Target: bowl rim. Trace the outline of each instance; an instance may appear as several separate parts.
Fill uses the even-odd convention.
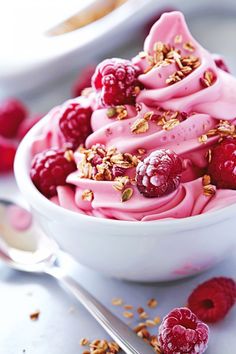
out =
[[[200,214],[183,218],[173,219],[169,218],[150,221],[131,221],[103,218],[81,214],[71,210],[59,206],[52,202],[41,194],[34,185],[28,172],[28,168],[30,160],[30,148],[32,143],[39,134],[45,124],[51,118],[50,111],[28,132],[20,143],[17,150],[14,163],[14,172],[17,184],[22,194],[28,203],[36,209],[47,216],[52,213],[55,218],[63,216],[67,216],[77,221],[87,220],[87,222],[93,222],[106,225],[116,225],[120,227],[132,227],[147,228],[155,226],[164,229],[178,229],[182,230],[191,229],[197,225],[197,228],[221,221],[221,219],[227,219],[236,214],[236,203],[230,205],[204,214]]]

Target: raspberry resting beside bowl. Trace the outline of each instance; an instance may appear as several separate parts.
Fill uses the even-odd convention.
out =
[[[169,218],[181,218],[206,213],[236,203],[236,135],[235,128],[236,106],[236,79],[222,68],[210,53],[203,48],[194,40],[189,32],[182,14],[178,12],[163,14],[160,19],[152,28],[144,44],[144,50],[131,60],[114,58],[105,60],[98,65],[92,79],[91,87],[83,91],[82,96],[68,101],[49,112],[47,124],[40,135],[32,145],[32,160],[31,177],[36,187],[53,202],[65,208],[84,214],[99,217],[122,220],[140,220],[145,221]]]

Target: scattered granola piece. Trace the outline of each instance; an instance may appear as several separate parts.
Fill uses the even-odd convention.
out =
[[[153,298],[152,297],[149,301],[148,299],[147,306],[151,308],[156,308],[158,303],[157,304],[157,300]]]
[[[210,148],[207,153],[208,164],[209,163],[210,163],[212,159],[212,151]]]
[[[123,105],[116,105],[118,106],[110,107],[108,108],[106,112],[107,117],[112,119],[113,118],[118,118],[116,119],[121,120],[127,117],[128,113],[126,107]]]
[[[201,84],[204,88],[209,87],[213,84],[216,78],[215,77],[214,73],[212,71],[208,70],[204,72],[203,77],[200,78],[200,82]]]
[[[149,111],[145,113],[143,118],[148,121],[149,120],[151,119],[154,113],[153,111]]]
[[[138,307],[137,309],[137,313],[140,314],[144,312],[144,309],[142,307]]]
[[[139,318],[142,319],[147,319],[149,316],[148,315],[144,310],[143,312],[139,314]]]
[[[138,333],[137,331],[137,334],[139,337],[148,339],[150,336],[150,334],[146,328],[141,329]]]
[[[40,311],[38,310],[30,314],[30,318],[33,322],[34,321],[38,320],[40,313]]]
[[[152,320],[146,320],[146,323],[148,327],[155,327],[156,325],[156,323]]]
[[[145,133],[149,128],[149,125],[147,120],[143,118],[140,118],[136,120],[131,126],[131,132],[137,134]]]
[[[64,154],[64,157],[68,160],[66,161],[72,162],[70,161],[74,161],[74,154],[72,150],[66,150]]]
[[[122,105],[118,106],[116,106],[117,119],[120,120],[121,120],[127,117],[128,113],[126,107]],[[138,93],[141,91],[137,92],[137,90],[136,86],[134,89],[135,93],[139,94]]]
[[[112,305],[115,306],[121,306],[123,304],[123,300],[120,298],[113,298],[112,301]]]
[[[134,314],[133,313],[129,311],[125,311],[124,313],[123,311],[123,316],[126,318],[133,318],[134,316]]]
[[[114,353],[118,353],[120,349],[119,345],[115,342],[111,341],[112,342],[108,342],[108,346],[110,350],[110,352]]]
[[[115,107],[109,107],[106,112],[107,117],[110,118],[114,118],[116,115],[116,111]]]
[[[145,323],[140,323],[136,326],[135,326],[133,330],[135,331],[133,332],[137,332],[136,333],[143,329],[147,327],[147,324]]]
[[[132,196],[133,194],[133,189],[131,188],[126,188],[123,192],[121,197],[121,201],[124,202],[128,201]]]
[[[89,344],[89,340],[86,338],[81,338],[80,340],[80,344],[81,346],[85,346]]]
[[[165,122],[162,127],[163,129],[168,131],[174,129],[178,124],[179,126],[180,121],[179,120],[174,118],[175,119],[170,119],[170,120]]]
[[[207,186],[207,185],[211,184],[211,179],[210,175],[205,174],[202,178],[202,184],[203,186]]]
[[[139,57],[142,59],[146,58],[148,54],[148,53],[144,51],[140,51],[142,52],[139,52]]]
[[[135,96],[137,96],[141,91],[140,87],[139,86],[135,86],[133,90],[134,97]]]
[[[83,191],[81,197],[83,201],[87,201],[91,202],[93,200],[94,196],[92,191],[88,189],[87,189]]]
[[[93,341],[89,344],[90,350],[90,352],[94,354],[94,353],[97,354],[105,354],[108,348],[108,344],[107,340],[101,340],[97,339]]]
[[[106,352],[102,349],[98,348],[99,349],[94,349],[92,352],[92,354],[103,354]]]
[[[183,43],[182,42],[182,35],[180,34],[178,35],[176,35],[174,39],[174,43],[177,44]]]
[[[204,134],[202,135],[198,138],[198,141],[201,143],[206,143],[208,139],[208,136],[205,134]]]
[[[132,310],[133,309],[133,305],[124,305],[124,309],[128,310]]]
[[[98,348],[100,343],[100,339],[96,339],[94,340],[89,344],[90,348]]]
[[[180,72],[176,72],[178,71],[175,72],[169,76],[166,80],[166,84],[169,85],[173,84],[179,81],[181,81],[184,75]],[[178,74],[181,73],[181,75]]]
[[[161,318],[158,316],[156,316],[153,320],[157,326],[161,321]]]
[[[154,349],[157,354],[161,353],[159,354],[164,353],[161,350],[159,341],[158,340],[157,336],[151,336],[150,343],[151,345]]]
[[[187,42],[183,44],[183,49],[185,49],[185,50],[190,52],[194,52],[195,48],[193,44],[193,42],[192,44],[189,40],[189,42]]]
[[[138,148],[137,151],[139,155],[144,155],[146,153],[146,149],[142,148]]]
[[[211,196],[215,195],[216,191],[216,186],[215,186],[211,184],[204,186],[203,187],[203,194],[206,196]]]
[[[113,185],[113,188],[118,191],[122,191],[126,185],[130,182],[130,178],[127,176],[124,176],[120,177],[116,177]]]

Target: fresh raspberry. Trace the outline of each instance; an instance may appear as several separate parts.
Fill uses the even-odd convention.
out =
[[[214,147],[211,151],[211,160],[208,166],[208,173],[211,177],[211,181],[219,188],[228,189],[236,189],[236,172],[235,174],[236,168],[236,138],[228,137]]]
[[[191,312],[188,308],[176,308],[169,313],[163,320],[159,328],[159,334],[158,338],[162,349],[165,354],[200,354],[204,353],[207,347],[209,332],[208,326],[199,320],[196,315]]]
[[[45,196],[49,198],[54,196],[57,194],[56,189],[57,186],[66,185],[66,177],[71,173],[76,170],[76,166],[74,161],[65,157],[65,151],[57,149],[49,149],[35,155],[32,161],[30,173],[31,178],[33,182],[40,192]]]
[[[234,304],[236,300],[236,283],[233,279],[222,277],[217,277],[209,280],[203,283],[196,288],[188,298],[188,305],[191,310],[198,316],[198,318],[206,322],[216,322],[224,318],[230,309]]]
[[[12,138],[16,136],[18,128],[27,115],[27,110],[25,106],[19,101],[15,99],[8,99],[0,104],[0,135],[7,138]]]
[[[77,97],[81,95],[83,90],[91,86],[91,79],[93,74],[94,74],[96,66],[90,65],[81,70],[81,71],[77,78],[72,87],[72,97]]]
[[[168,149],[161,149],[153,152],[141,162],[138,165],[136,169],[136,177],[137,187],[142,194],[146,197],[160,197],[168,194],[176,190],[180,183],[180,179],[182,171],[182,163],[180,157],[172,151]]]
[[[30,118],[28,118],[23,121],[20,125],[17,134],[17,138],[20,140],[24,139],[23,138],[30,129],[44,116],[42,115],[37,115]]]
[[[77,102],[69,102],[63,107],[60,114],[59,125],[61,131],[66,141],[71,148],[76,149],[79,145],[84,143],[89,134],[92,132],[91,127],[91,123],[90,123],[92,111],[91,106],[87,105]]]
[[[112,59],[107,59],[103,61],[98,65],[94,74],[92,78],[92,85],[95,90],[100,91],[101,99],[101,104],[104,106],[109,106],[127,104],[133,104],[135,101],[135,96],[134,89],[138,84],[137,77],[139,73],[139,69],[128,60],[114,58]]]
[[[14,159],[16,151],[16,146],[13,142],[8,139],[1,137],[0,138],[0,173],[12,172],[10,171],[12,171]]]

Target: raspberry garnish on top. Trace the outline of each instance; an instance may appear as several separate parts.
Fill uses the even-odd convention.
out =
[[[209,332],[208,326],[198,319],[196,315],[192,313],[190,309],[186,308],[176,308],[169,313],[163,320],[159,328],[159,334],[158,338],[160,343],[161,348],[164,354],[200,354],[204,353],[207,347],[208,342]]]
[[[221,142],[216,145],[211,150],[211,159],[208,166],[208,173],[211,177],[212,183],[216,185],[218,188],[231,189],[236,189],[236,138],[229,136]]]
[[[7,138],[12,138],[16,136],[18,129],[20,125],[26,117],[27,115],[27,110],[23,103],[16,99],[8,99],[0,104],[0,135]]]
[[[66,179],[69,174],[76,170],[76,166],[72,156],[69,151],[64,151],[57,149],[52,148],[44,151],[35,155],[32,161],[30,173],[31,178],[33,182],[39,191],[45,196],[49,198],[54,196],[57,194],[56,187],[61,186],[66,184]]]
[[[188,299],[188,305],[191,310],[198,316],[198,318],[206,322],[216,322],[224,318],[232,307],[236,301],[236,282],[232,279],[224,277],[216,277],[218,278],[213,278],[199,285],[191,294]]]
[[[135,88],[139,86],[137,78],[139,70],[131,61],[117,58],[107,59],[103,61],[98,65],[94,74],[92,78],[92,85],[94,89],[100,92],[101,105],[105,106],[113,106],[127,104],[134,104],[136,95]]]
[[[62,133],[65,139],[65,140],[72,149],[76,149],[79,145],[84,143],[89,134],[92,133],[90,119],[91,121],[92,110],[88,103],[82,103],[83,101],[79,102],[73,101],[69,101],[62,107],[62,111],[60,113],[59,126]]]
[[[160,197],[168,194],[172,192],[178,188],[180,181],[182,170],[182,164],[181,160],[176,153],[168,149],[160,149],[153,152],[147,157],[139,163],[136,169],[136,177],[137,187],[140,193],[147,197]]]

